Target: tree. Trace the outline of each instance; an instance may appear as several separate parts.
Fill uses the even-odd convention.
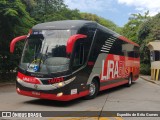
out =
[[[60,12],[65,9],[66,9],[67,6],[64,4],[63,0],[35,0],[34,5],[34,7],[30,13],[32,18],[33,17],[38,23],[39,23],[51,21],[56,20],[62,19],[61,13]]]
[[[5,74],[9,73],[18,65],[19,59],[21,55],[22,47],[24,45],[23,42],[19,42],[16,46],[15,52],[14,56],[9,53],[9,47],[11,40],[17,36],[25,34],[27,34],[29,29],[36,23],[49,22],[47,21],[63,20],[72,19],[70,20],[77,19],[83,19],[92,20],[97,22],[113,30],[117,31],[119,28],[111,21],[105,19],[96,15],[87,13],[80,13],[80,11],[76,9],[72,10],[67,7],[64,3],[63,0],[1,0],[0,3],[0,74],[4,73]]]
[[[141,64],[143,64],[145,66],[151,65],[150,64],[150,59],[149,54],[150,54],[148,49],[147,46],[148,43],[155,40],[160,40],[160,13],[156,15],[155,16],[148,19],[148,20],[141,24],[138,30],[138,38],[140,42],[142,47],[141,48]],[[151,66],[147,67],[149,68]],[[149,71],[149,70],[150,69],[146,70]]]
[[[141,68],[140,70],[142,74],[150,74],[150,68],[149,70],[150,66],[149,53],[147,46],[146,48],[146,43],[144,42],[147,42],[142,40],[144,39],[140,39],[139,35],[140,35],[142,31],[140,33],[139,31],[140,27],[147,21],[148,21],[149,18],[150,20],[149,11],[148,11],[143,15],[139,13],[137,14],[132,14],[130,18],[129,19],[128,23],[126,24],[125,25],[122,29],[122,34],[131,40],[139,44],[140,46],[140,52]],[[148,29],[146,26],[144,29]],[[143,32],[142,34],[147,34]]]
[[[26,13],[25,7],[20,0],[1,0],[0,3],[0,73],[8,73],[15,68],[16,65],[17,67],[17,59],[14,63],[14,61],[11,61],[11,57],[13,57],[14,56],[9,53],[9,47],[11,40],[15,37],[19,35],[27,34],[28,31],[34,23],[35,21],[31,18],[27,12]],[[19,46],[18,49],[20,49]],[[15,55],[17,55],[16,53]]]
[[[131,40],[139,44],[141,44],[141,40],[140,42],[138,38],[138,33],[137,32],[139,28],[139,27],[143,22],[148,21],[146,20],[150,18],[149,13],[149,11],[148,11],[143,15],[139,14],[141,13],[135,14],[131,14],[131,18],[130,16],[128,23],[124,25],[123,29],[122,30],[122,34]]]
[[[26,10],[30,15],[33,11],[34,7],[36,7],[36,0],[22,0],[22,3],[26,6]]]
[[[119,33],[120,33],[120,31],[121,29],[115,24],[113,22],[102,17],[97,16],[96,14],[86,13],[81,13],[81,17],[82,19],[95,21],[100,24],[110,29]]]
[[[138,37],[141,41],[145,41],[147,43],[154,40],[160,40],[160,35],[159,37],[160,33],[160,13],[155,16],[149,19],[142,24],[141,25],[138,30]]]
[[[28,6],[27,9],[27,10],[35,20],[39,23],[52,21],[61,20],[66,20],[70,19],[71,20],[82,19],[95,21],[117,32],[120,32],[121,29],[115,24],[111,21],[104,18],[98,16],[94,14],[88,13],[80,13],[80,11],[76,9],[72,10],[67,7],[64,3],[63,0],[30,0],[23,0],[24,3]]]

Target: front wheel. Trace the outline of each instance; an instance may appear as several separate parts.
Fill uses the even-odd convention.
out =
[[[92,99],[96,97],[99,91],[99,87],[98,82],[97,80],[93,80],[90,85],[89,88],[89,95],[84,98],[88,99]]]

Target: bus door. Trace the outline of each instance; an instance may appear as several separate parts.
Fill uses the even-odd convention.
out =
[[[87,79],[89,76],[89,74],[87,72],[87,66],[86,68],[88,54],[89,50],[89,47],[86,46],[88,45],[84,42],[80,42],[78,41],[75,45],[74,49],[73,58],[72,71],[75,76],[76,76],[76,80],[77,80],[76,82],[77,86],[82,85],[80,84],[85,85],[87,83]]]
[[[84,56],[85,58],[84,53],[84,45],[85,44],[81,43],[77,45],[76,44],[75,51],[75,52],[73,56],[74,57],[73,60],[73,71],[74,71],[78,70],[82,65],[83,67],[84,60]]]

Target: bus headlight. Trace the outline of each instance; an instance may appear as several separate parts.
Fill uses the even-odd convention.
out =
[[[63,95],[62,91],[61,93],[59,93],[58,92],[57,97],[59,97]]]
[[[65,81],[53,84],[52,85],[58,88],[62,87],[68,84],[73,81],[76,77],[74,77],[70,79]]]
[[[17,91],[20,92],[20,90],[21,89],[17,88]]]
[[[58,87],[62,87],[66,84],[64,82],[60,82],[59,84],[58,82]]]
[[[18,76],[17,79],[18,82],[22,81],[22,78],[21,80]]]

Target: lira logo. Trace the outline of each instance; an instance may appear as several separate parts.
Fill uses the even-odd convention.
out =
[[[105,66],[104,62],[105,63],[104,59],[102,62],[102,72],[101,79],[104,80],[111,79],[117,77],[119,77],[118,65],[118,61],[108,60],[108,64],[109,65]],[[105,68],[107,68],[106,74],[105,72],[104,74],[105,69],[104,71]]]

